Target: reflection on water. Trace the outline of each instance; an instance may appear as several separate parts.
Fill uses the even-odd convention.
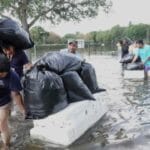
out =
[[[104,116],[102,120],[101,120],[81,138],[78,141],[65,150],[125,150],[129,149],[138,150],[148,150],[150,145],[149,140],[150,142],[150,85],[150,81],[146,82],[143,80],[124,80],[121,74],[121,66],[118,62],[117,58],[115,56],[107,55],[96,55],[86,56],[84,55],[87,61],[91,62],[95,67],[99,83],[107,89],[107,93],[110,99],[111,100],[106,100],[108,105],[109,109],[108,113]],[[23,149],[32,150],[42,150],[47,149],[52,150],[56,150],[59,148],[50,148],[49,144],[41,143],[35,141],[27,143]]]

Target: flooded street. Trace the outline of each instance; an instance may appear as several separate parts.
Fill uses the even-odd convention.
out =
[[[89,131],[81,138],[71,146],[69,148],[65,148],[65,150],[132,150],[149,150],[150,144],[150,81],[147,82],[142,79],[134,80],[125,80],[123,77],[121,72],[122,70],[121,66],[118,62],[117,57],[109,55],[108,56],[102,55],[104,56],[96,55],[93,55],[85,57],[88,62],[92,63],[96,70],[97,75],[99,84],[103,87],[107,89],[107,93],[110,100],[106,100],[109,110],[105,116]],[[22,129],[17,130],[18,139],[17,139],[16,143],[25,143],[17,150],[58,150],[64,148],[51,148],[50,144],[44,143],[37,141],[33,141],[31,142],[29,138],[29,134],[25,134],[23,142],[22,134],[19,141],[20,131],[23,131],[23,128],[19,127]],[[32,123],[24,125],[21,122],[20,126],[29,127]],[[13,119],[12,122],[16,122]]]
[[[125,149],[148,150],[150,143],[149,144],[150,132],[149,128],[150,126],[150,91],[150,81],[147,82],[142,79],[134,80],[125,80],[122,76],[122,72],[121,74],[122,69],[116,57],[108,56],[95,56],[93,55],[88,58],[91,63],[95,66],[97,72],[98,80],[100,84],[102,83],[107,90],[108,95],[111,101],[107,102],[109,107],[109,111],[103,119],[100,124],[101,128],[95,130],[95,133],[103,133],[98,135],[94,138],[94,142],[84,149],[92,149],[96,150],[101,149],[121,150]],[[101,138],[102,134],[104,139],[101,142]],[[95,134],[93,132],[91,135]]]

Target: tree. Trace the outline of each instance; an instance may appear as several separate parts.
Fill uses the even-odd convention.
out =
[[[84,39],[84,34],[80,33],[81,32],[76,32],[75,37],[76,35],[76,39]]]
[[[97,37],[97,32],[95,31],[91,32],[90,32],[93,42],[96,43],[97,42],[96,35]]]
[[[33,27],[30,31],[31,31],[31,36],[36,44],[56,44],[61,43],[61,37],[55,33],[53,32],[49,32],[45,31],[42,27],[38,26]]]
[[[5,17],[6,11],[9,16],[11,15],[19,19],[24,29],[29,32],[29,30],[38,20],[42,21],[43,20],[48,20],[53,24],[60,23],[61,20],[70,21],[70,20],[75,21],[79,21],[83,18],[91,17],[92,18],[98,15],[99,8],[104,8],[102,9],[106,12],[108,12],[113,3],[109,0],[0,0],[0,15]]]
[[[85,36],[85,40],[91,41],[95,43],[97,42],[96,35],[97,37],[97,32],[95,31],[94,31],[87,33]]]
[[[111,41],[115,42],[113,44],[120,40],[121,39],[125,37],[125,33],[123,32],[125,32],[125,28],[123,27],[119,27],[121,26],[117,25],[113,27],[112,27],[110,31]]]
[[[47,39],[48,35],[49,37],[49,32],[45,31],[42,27],[38,26],[33,27],[30,31],[31,31],[31,36],[36,44],[41,44],[45,42],[44,39]]]
[[[45,42],[47,43],[45,44],[57,44],[61,43],[61,37],[57,34],[53,32],[49,32],[49,34]]]
[[[149,29],[149,25],[143,24],[139,24],[137,25],[131,25],[127,28],[125,32],[126,36],[134,40],[141,39],[145,39],[147,34],[147,29]]]
[[[65,35],[64,35],[62,39],[63,43],[67,43],[69,39],[76,39],[76,34],[72,34],[70,33]]]

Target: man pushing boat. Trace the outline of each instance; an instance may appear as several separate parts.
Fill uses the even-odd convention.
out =
[[[139,57],[140,57],[142,62],[144,66],[144,76],[146,80],[148,77],[148,72],[150,69],[150,46],[145,44],[144,44],[143,40],[137,40],[136,42],[137,52],[136,50],[135,55],[132,62],[133,64],[138,58]]]

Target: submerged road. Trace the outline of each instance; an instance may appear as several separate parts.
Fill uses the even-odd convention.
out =
[[[122,76],[121,72],[122,68],[115,56],[110,56],[102,55],[104,56],[96,55],[89,56],[85,56],[86,60],[92,63],[96,70],[97,75],[99,84],[107,89],[107,93],[110,100],[107,102],[109,109],[108,113],[89,131],[86,134],[70,147],[64,150],[132,150],[149,150],[150,144],[150,81],[146,82],[142,79],[136,80],[125,80]],[[59,150],[65,148],[52,148],[52,146],[47,143],[32,141],[31,143],[28,132],[32,125],[32,122],[28,122],[24,123],[23,121],[16,121],[16,119],[12,118],[11,121],[15,127],[13,131],[17,133],[13,136],[13,140],[14,148],[11,149],[26,150]]]

